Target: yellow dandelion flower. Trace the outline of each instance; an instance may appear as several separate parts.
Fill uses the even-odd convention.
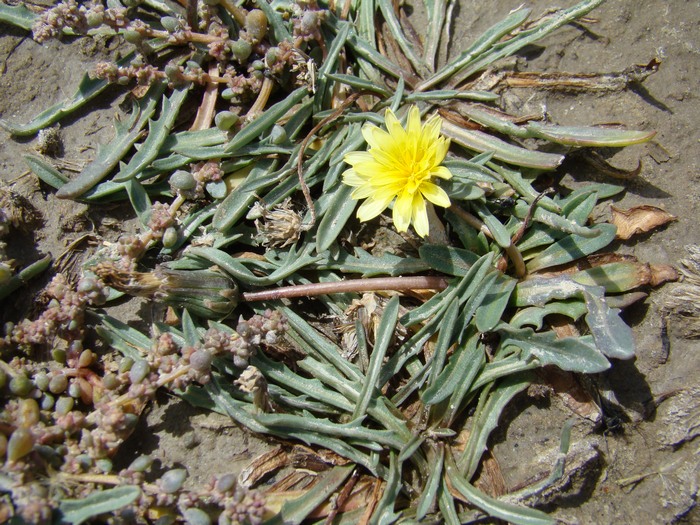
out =
[[[397,231],[406,231],[411,223],[422,238],[429,233],[429,221],[425,199],[438,206],[449,207],[450,199],[446,192],[431,180],[435,177],[449,179],[453,176],[446,167],[441,166],[449,147],[449,140],[439,135],[442,119],[435,115],[422,125],[418,108],[414,105],[409,111],[407,127],[402,126],[392,111],[387,109],[385,116],[386,131],[371,124],[366,124],[361,131],[369,147],[368,151],[347,153],[343,159],[352,167],[343,173],[343,182],[355,188],[351,195],[353,199],[365,199],[358,209],[357,216],[363,222],[376,217],[396,199],[393,208],[393,220]]]

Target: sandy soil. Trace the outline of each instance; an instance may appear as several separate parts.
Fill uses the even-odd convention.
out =
[[[632,128],[658,131],[650,143],[618,151],[603,151],[610,164],[630,170],[643,163],[639,177],[627,182],[629,189],[617,205],[655,204],[678,216],[678,221],[660,231],[621,246],[619,250],[653,263],[676,263],[687,255],[685,245],[700,244],[700,228],[697,223],[700,188],[697,81],[700,76],[700,3],[680,0],[612,0],[591,14],[591,23],[567,26],[521,54],[516,67],[523,71],[586,73],[620,72],[633,65],[660,60],[659,70],[643,82],[618,92],[568,92],[553,90],[513,89],[503,94],[503,103],[509,110],[524,115],[546,111],[553,122],[563,124],[623,123]],[[557,493],[538,495],[534,501],[566,523],[700,523],[700,513],[696,507],[700,469],[699,427],[700,401],[700,355],[697,341],[683,337],[683,323],[670,318],[668,337],[670,345],[664,345],[660,312],[673,285],[669,285],[626,314],[637,338],[637,359],[619,363],[595,382],[622,410],[606,412],[606,425],[599,429],[586,419],[576,418],[567,473]],[[193,482],[206,481],[210,475],[244,465],[270,444],[234,427],[227,419],[190,408],[184,403],[163,394],[149,412],[128,447],[156,455],[164,465],[181,464],[189,470]],[[112,54],[114,42],[53,41],[41,46],[21,31],[0,25],[0,116],[23,123],[46,107],[72,93],[81,75],[105,54]],[[97,220],[104,215],[122,220],[118,209],[87,210],[83,205],[58,200],[26,173],[21,155],[34,149],[33,140],[13,141],[3,131],[0,146],[0,181],[13,181],[13,190],[26,196],[45,215],[46,226],[33,234],[37,246],[14,246],[18,259],[32,260],[34,251],[58,256],[70,241],[92,230],[109,241],[116,238],[120,230]],[[557,397],[538,399],[523,395],[507,412],[492,445],[508,488],[514,489],[532,480],[533,472],[548,472],[563,423],[573,416]],[[66,162],[79,164],[94,157],[94,146],[110,137],[116,90],[102,97],[102,104],[62,122]],[[522,1],[518,0],[487,2],[461,0],[453,31],[455,42],[466,44]],[[574,160],[563,167],[563,184],[572,186],[605,176]],[[7,300],[2,309],[27,312],[31,304],[27,294]],[[528,1],[536,14],[551,6],[550,0]]]

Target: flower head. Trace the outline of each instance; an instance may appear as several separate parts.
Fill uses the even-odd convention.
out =
[[[393,220],[397,231],[406,231],[411,223],[422,238],[429,233],[429,222],[425,199],[438,206],[449,207],[450,199],[446,192],[432,181],[433,177],[449,179],[453,176],[446,167],[440,166],[446,155],[450,140],[440,136],[441,118],[435,114],[425,124],[421,124],[419,109],[414,105],[409,111],[407,127],[402,126],[392,111],[387,109],[385,116],[386,131],[371,124],[366,124],[361,131],[369,147],[368,151],[348,153],[343,160],[352,167],[343,173],[343,183],[356,188],[351,195],[353,199],[365,199],[356,213],[360,221],[367,221],[379,215],[396,198],[393,208]]]

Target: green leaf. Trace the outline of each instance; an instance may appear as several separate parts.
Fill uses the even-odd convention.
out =
[[[650,270],[648,264],[642,263],[635,261],[620,261],[600,265],[578,271],[569,277],[576,282],[588,286],[600,286],[604,287],[607,293],[622,293],[639,287],[648,284],[648,278]]]
[[[0,22],[7,23],[28,31],[31,31],[33,25],[38,16],[27,8],[25,4],[11,5],[0,3]]]
[[[152,210],[151,203],[147,193],[142,185],[136,179],[130,179],[124,183],[124,188],[126,189],[130,202],[140,221],[144,227],[148,224]]]
[[[581,225],[577,220],[567,218],[539,207],[537,207],[532,215],[533,220],[546,225],[556,230],[588,238],[599,236],[600,231],[593,228],[589,228]],[[522,219],[526,217],[530,210],[530,206],[526,204],[517,204],[514,210],[515,216]],[[596,197],[592,194],[593,204],[595,204]],[[586,213],[586,208],[582,207],[582,211]]]
[[[393,337],[398,316],[399,304],[399,296],[394,296],[386,305],[378,328],[375,337],[375,344],[370,359],[369,367],[366,374],[361,391],[352,416],[353,420],[364,416],[372,398],[376,395],[379,376],[386,352]]]
[[[571,262],[593,253],[605,247],[614,240],[617,228],[611,224],[599,224],[592,227],[591,230],[598,230],[598,235],[594,237],[582,237],[578,235],[572,235],[566,236],[544,250],[538,255],[529,261],[526,266],[529,272],[533,272],[539,270]]]
[[[467,250],[444,245],[430,244],[424,244],[419,247],[420,258],[433,269],[444,274],[462,277],[467,274],[471,267],[479,260],[479,256],[472,252]]]
[[[439,445],[436,461],[431,466],[428,479],[424,488],[416,504],[416,518],[421,521],[430,510],[436,500],[443,476],[444,452],[444,447]]]
[[[105,513],[112,512],[131,504],[137,500],[141,494],[141,489],[137,486],[130,486],[118,486],[110,489],[95,491],[86,497],[79,499],[65,499],[60,501],[59,508],[62,513],[62,520],[70,523],[74,525],[79,525],[90,519]]]
[[[471,504],[477,507],[488,515],[516,525],[554,525],[556,520],[547,516],[544,512],[534,509],[518,506],[498,500],[485,494],[466,481],[467,477],[461,475],[449,453],[446,462],[446,472],[452,486]]]
[[[95,159],[85,167],[79,175],[61,187],[56,193],[57,198],[69,198],[73,199],[80,196],[92,188],[107,176],[132,147],[135,142],[141,137],[142,129],[154,112],[158,101],[165,88],[165,84],[159,83],[153,85],[149,90],[148,95],[136,102],[130,116],[126,122],[115,121],[115,137],[110,143],[101,146]]]
[[[580,127],[549,125],[529,121],[526,128],[530,136],[548,140],[559,144],[583,147],[622,147],[642,143],[647,141],[654,137],[655,131],[650,132],[597,127]]]
[[[395,522],[401,515],[394,512],[397,500],[402,488],[401,475],[401,471],[402,463],[397,462],[397,456],[395,452],[391,451],[389,459],[389,475],[381,498],[374,511],[371,524],[384,525],[388,525]]]
[[[330,44],[326,57],[318,71],[318,75],[316,87],[316,92],[314,96],[314,102],[313,109],[315,113],[320,111],[326,107],[330,107],[329,98],[330,94],[328,89],[327,74],[332,72],[336,65],[347,40],[350,29],[350,25],[342,25]]]
[[[575,321],[584,315],[588,310],[584,301],[574,299],[566,301],[554,301],[543,306],[534,306],[519,310],[511,319],[509,323],[512,327],[519,328],[528,325],[533,327],[537,330],[542,329],[545,316],[554,314],[563,315]]]
[[[386,23],[389,30],[405,56],[419,75],[423,77],[429,75],[431,72],[427,65],[419,55],[413,45],[404,34],[398,19],[394,11],[394,7],[389,0],[377,0],[379,8]]]
[[[25,136],[32,135],[44,128],[60,120],[65,116],[78,109],[96,97],[110,85],[105,79],[93,79],[86,73],[82,78],[76,92],[72,98],[64,100],[50,107],[39,114],[31,121],[24,125],[16,125],[4,119],[0,119],[0,126],[11,134],[17,136]],[[134,57],[134,53],[130,53],[116,63],[119,66],[124,66],[129,64]]]
[[[277,161],[273,159],[265,159],[256,163],[243,182],[229,193],[219,205],[214,215],[212,222],[213,227],[220,231],[226,231],[233,227],[248,211],[253,202],[259,198],[259,190],[277,182],[289,172],[281,170],[276,172]]]
[[[281,118],[297,104],[301,102],[308,93],[308,88],[304,86],[297,89],[288,95],[281,101],[268,108],[259,116],[245,126],[237,133],[233,137],[227,144],[225,148],[225,153],[229,155],[232,154],[252,141],[266,131],[272,128],[277,122]]]
[[[450,80],[452,84],[458,85],[475,73],[484,69],[499,59],[510,56],[524,47],[537,41],[562,26],[586,14],[603,3],[604,0],[586,0],[566,9],[555,11],[527,28],[518,32],[513,38],[504,40],[496,43],[486,52],[479,55],[476,60],[472,61]]]
[[[387,98],[394,94],[387,88],[365,79],[352,75],[336,73],[325,73],[325,77],[329,79],[352,87],[359,91],[368,91],[377,93]]]
[[[597,349],[610,358],[629,359],[635,355],[635,343],[631,328],[619,317],[619,309],[610,309],[605,300],[603,287],[587,287],[583,292],[588,310],[585,320],[591,331]]]
[[[603,354],[594,344],[593,338],[589,336],[558,338],[554,332],[535,333],[531,328],[515,329],[503,324],[498,330],[503,336],[500,344],[502,348],[512,345],[523,350],[525,358],[534,357],[543,365],[553,365],[567,371],[586,373],[596,373],[604,371],[610,368],[610,363]]]
[[[598,201],[599,197],[598,193],[591,189],[590,192],[582,192],[578,195],[576,195],[562,204],[562,214],[568,219],[582,226],[586,224],[590,215]],[[575,231],[571,231],[569,233],[581,234]]]
[[[27,266],[0,284],[0,300],[6,297],[19,288],[31,279],[44,271],[51,265],[52,258],[49,254],[41,259]]]
[[[160,117],[158,120],[149,122],[149,131],[147,137],[126,165],[122,167],[112,180],[115,182],[124,182],[134,177],[152,163],[156,158],[163,143],[169,134],[179,113],[179,109],[187,97],[190,88],[182,88],[180,89],[175,89],[169,98],[163,98]]]
[[[284,386],[285,388],[301,394],[305,394],[312,398],[332,407],[337,408],[347,413],[351,413],[354,408],[354,404],[344,396],[335,391],[328,388],[317,378],[310,378],[302,376],[292,371],[285,365],[267,358],[264,354],[259,353],[252,358],[251,362],[260,369],[268,381]]]
[[[363,446],[372,449],[382,450],[383,447],[390,447],[397,451],[402,448],[403,442],[394,430],[382,430],[362,427],[362,419],[353,420],[349,423],[335,423],[327,419],[317,418],[308,413],[300,415],[276,413],[260,413],[255,416],[256,420],[271,430],[278,430],[282,432],[288,430],[296,430],[327,435],[333,437],[351,439]]]
[[[150,352],[152,345],[151,339],[134,328],[119,320],[101,312],[98,316],[100,323],[96,328],[102,337],[107,339],[109,343],[117,348],[122,354],[135,360],[141,358]]]
[[[431,72],[434,71],[435,65],[441,34],[447,17],[448,7],[448,2],[445,0],[433,1],[435,0],[424,0],[424,4],[428,17],[428,25],[425,34],[426,41],[424,45],[423,56],[426,63]]]
[[[42,158],[32,155],[24,155],[23,157],[30,170],[41,180],[50,186],[57,189],[60,188],[70,180],[68,178]]]
[[[431,386],[435,384],[443,369],[448,350],[453,345],[453,333],[457,324],[459,313],[459,302],[456,297],[447,305],[441,324],[440,329],[431,360],[430,371],[428,382]],[[466,325],[460,325],[460,333],[462,327]]]
[[[480,202],[477,201],[472,203],[471,205],[484,223],[489,229],[494,240],[501,248],[508,248],[512,244],[510,234],[506,228],[494,214],[484,205]]]
[[[422,83],[418,89],[422,91],[434,85],[449,79],[449,78],[472,62],[486,51],[503,37],[518,27],[526,20],[531,10],[520,8],[513,11],[504,19],[491,27],[463,52],[445,65],[431,77]]]
[[[283,307],[278,310],[286,316],[291,328],[301,335],[308,345],[307,351],[313,351],[316,356],[333,365],[349,380],[360,383],[364,377],[355,365],[342,358],[340,348],[333,344],[315,330],[294,311],[287,307]]]
[[[387,253],[379,257],[375,257],[359,247],[354,247],[355,255],[342,251],[334,257],[329,254],[317,264],[317,269],[336,269],[346,273],[358,273],[365,277],[370,277],[380,275],[396,276],[417,273],[425,270],[430,267],[422,260],[409,257],[402,257]]]
[[[200,337],[196,326],[194,322],[187,309],[183,310],[181,321],[184,337],[187,345],[195,347],[200,342],[201,338]]]
[[[472,336],[466,343],[458,346],[450,358],[447,365],[442,369],[434,382],[421,393],[421,400],[426,405],[435,405],[451,396],[458,386],[462,385],[466,391],[484,362],[483,352],[477,353],[476,338]]]
[[[517,394],[525,389],[530,385],[532,377],[530,373],[520,373],[504,378],[493,386],[482,390],[475,414],[472,418],[469,436],[466,446],[458,462],[460,469],[467,479],[471,479],[478,468],[482,456],[487,447],[486,443],[491,432],[497,427],[499,419],[505,407]]]
[[[442,127],[442,133],[457,144],[471,150],[481,152],[491,152],[494,158],[513,165],[546,170],[556,169],[564,160],[564,155],[529,150],[509,143],[493,136],[477,130],[470,130],[458,126],[448,121],[444,121]]]
[[[481,304],[476,311],[475,317],[475,321],[477,328],[480,332],[490,332],[501,320],[510,300],[511,295],[517,284],[516,280],[507,276],[500,274],[491,287]]]
[[[332,194],[328,207],[318,226],[318,231],[316,237],[316,251],[319,253],[329,249],[338,237],[355,210],[358,201],[351,198],[353,188],[344,184],[338,185],[336,190]]]

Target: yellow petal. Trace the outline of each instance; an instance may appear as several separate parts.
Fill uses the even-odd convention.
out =
[[[370,198],[375,196],[376,190],[370,185],[365,185],[356,187],[351,194],[351,198],[355,200]]]
[[[428,182],[423,182],[419,189],[420,193],[428,200],[434,204],[443,207],[449,207],[451,203],[448,194],[441,188],[435,184]]]
[[[393,140],[399,143],[402,143],[406,141],[406,132],[397,118],[393,112],[389,109],[387,109],[385,115],[385,123],[388,132],[391,136]]]
[[[412,214],[413,196],[405,190],[398,196],[393,209],[393,219],[395,228],[400,232],[407,231],[409,225],[411,221]]]
[[[413,199],[412,214],[412,218],[415,231],[419,236],[424,237],[428,235],[429,231],[429,221],[425,201],[420,196],[420,194],[416,194]]]
[[[447,180],[451,179],[453,175],[447,167],[443,166],[439,166],[432,169],[430,175],[437,177]]]
[[[421,125],[420,112],[417,106],[413,105],[409,110],[407,126],[406,130],[409,136],[414,137],[420,137],[421,133]]]
[[[344,184],[355,187],[366,185],[367,184],[367,180],[358,175],[354,169],[349,169],[344,171],[342,175]]]
[[[385,200],[387,199],[378,200],[373,197],[369,197],[361,204],[357,211],[357,217],[363,222],[370,220],[377,216],[388,207],[392,199]]]

